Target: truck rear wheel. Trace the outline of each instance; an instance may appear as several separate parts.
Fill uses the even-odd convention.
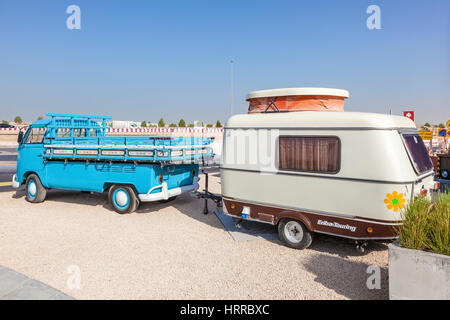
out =
[[[112,185],[109,190],[109,200],[115,211],[121,214],[131,213],[135,211],[139,205],[139,201],[132,187],[123,185]]]
[[[39,178],[36,174],[33,174],[29,175],[26,181],[26,199],[28,202],[35,203],[39,203],[44,201],[46,197],[47,193],[46,189],[42,184]]]
[[[278,225],[278,232],[280,240],[286,243],[289,247],[297,249],[304,249],[310,246],[312,242],[313,237],[311,232],[305,227],[303,223],[297,220],[293,219],[282,219]]]

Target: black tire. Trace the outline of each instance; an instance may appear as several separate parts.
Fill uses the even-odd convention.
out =
[[[283,219],[279,222],[278,227],[278,232],[280,240],[284,242],[288,246],[295,249],[303,249],[307,248],[311,245],[313,238],[312,232],[311,232],[305,227],[303,223],[298,220],[292,219]]]
[[[172,196],[174,197],[171,197],[166,200],[160,200],[157,202],[162,203],[167,203],[173,201],[178,197],[176,196]]]
[[[129,186],[123,185],[112,185],[109,190],[108,196],[110,204],[112,205],[115,211],[121,214],[125,214],[134,212],[137,208],[139,204],[139,200],[133,188]]]
[[[39,203],[44,201],[46,197],[47,193],[47,189],[43,186],[39,178],[36,174],[32,174],[28,176],[28,177],[25,184],[26,188],[26,199],[28,202],[35,203]]]
[[[441,178],[445,179],[449,179],[449,174],[448,170],[442,170],[440,174],[441,176]]]

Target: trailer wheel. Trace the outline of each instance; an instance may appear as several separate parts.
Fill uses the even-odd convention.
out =
[[[444,179],[448,179],[449,177],[449,172],[446,170],[442,170],[441,173],[441,177]]]
[[[121,214],[131,213],[136,210],[139,203],[137,196],[132,187],[127,186],[123,185],[114,185],[110,187],[108,197],[109,195],[109,200],[115,211]]]
[[[29,175],[26,181],[26,199],[28,202],[35,203],[39,203],[44,201],[46,197],[47,193],[46,189],[42,184],[39,178],[36,174],[33,174]]]
[[[303,223],[297,220],[293,219],[282,219],[278,225],[278,232],[280,240],[286,243],[289,247],[297,249],[304,249],[310,246],[312,242],[313,237],[311,232],[305,227]]]

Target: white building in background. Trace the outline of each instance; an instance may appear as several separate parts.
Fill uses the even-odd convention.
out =
[[[117,120],[113,120],[111,123],[111,127],[114,128],[122,129],[131,128],[135,128],[140,127],[141,123],[140,122],[130,121]]]

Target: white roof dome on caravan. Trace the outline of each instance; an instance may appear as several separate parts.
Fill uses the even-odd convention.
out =
[[[284,88],[282,89],[261,90],[251,92],[247,95],[246,99],[249,103],[248,113],[259,113],[283,111],[295,112],[296,111],[326,111],[343,112],[344,100],[349,97],[349,92],[341,89],[325,88]]]

